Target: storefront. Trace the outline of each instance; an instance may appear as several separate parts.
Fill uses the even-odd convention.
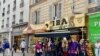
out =
[[[88,30],[88,36],[90,40],[91,43],[93,44],[99,40],[100,42],[100,12],[92,14],[89,15]]]
[[[69,37],[75,37],[78,43],[80,40],[81,39],[86,39],[87,38],[86,33],[87,35],[86,27],[87,23],[86,25],[86,20],[87,16],[84,14],[77,14],[71,17],[65,17],[59,20],[56,20],[50,21],[44,24],[48,27],[46,28],[49,29],[47,32],[39,33],[35,33],[34,36],[37,37],[51,38],[62,39],[65,37],[68,39],[72,39]]]
[[[43,39],[41,37],[43,36],[39,37],[35,37],[34,34],[37,33],[42,33],[47,31],[45,24],[38,24],[34,25],[30,24],[23,30],[23,35],[26,36],[27,42],[27,46],[31,48],[32,46],[33,45],[39,40]],[[31,50],[33,50],[32,48]]]

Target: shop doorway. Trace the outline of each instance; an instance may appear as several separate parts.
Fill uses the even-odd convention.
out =
[[[14,43],[18,44],[17,45],[17,50],[20,50],[20,44],[23,39],[26,39],[20,35],[18,36],[14,36]]]

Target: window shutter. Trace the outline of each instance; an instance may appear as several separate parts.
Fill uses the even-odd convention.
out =
[[[52,20],[53,18],[53,9],[51,4],[49,7],[49,19]]]
[[[37,23],[40,23],[40,11],[37,11]]]
[[[32,14],[32,23],[35,24],[36,20],[36,13],[34,11]]]
[[[57,16],[59,18],[61,18],[61,3],[58,4]]]

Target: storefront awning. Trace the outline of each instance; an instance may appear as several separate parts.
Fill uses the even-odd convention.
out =
[[[30,24],[23,30],[22,34],[30,34],[34,33],[34,25]]]
[[[51,32],[39,33],[35,33],[35,36],[38,37],[63,37],[67,36],[71,34],[76,34],[80,32],[81,31],[54,31],[56,32]]]
[[[27,34],[25,35],[30,34],[39,33],[37,32],[41,33],[46,31],[46,26],[43,24],[38,24],[34,25],[30,24],[23,30],[23,34]]]

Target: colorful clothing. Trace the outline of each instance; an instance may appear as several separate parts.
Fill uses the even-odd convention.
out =
[[[85,45],[84,44],[80,44],[79,47],[79,56],[85,56]]]
[[[69,45],[68,52],[68,56],[78,56],[78,43],[76,42],[70,42]]]

